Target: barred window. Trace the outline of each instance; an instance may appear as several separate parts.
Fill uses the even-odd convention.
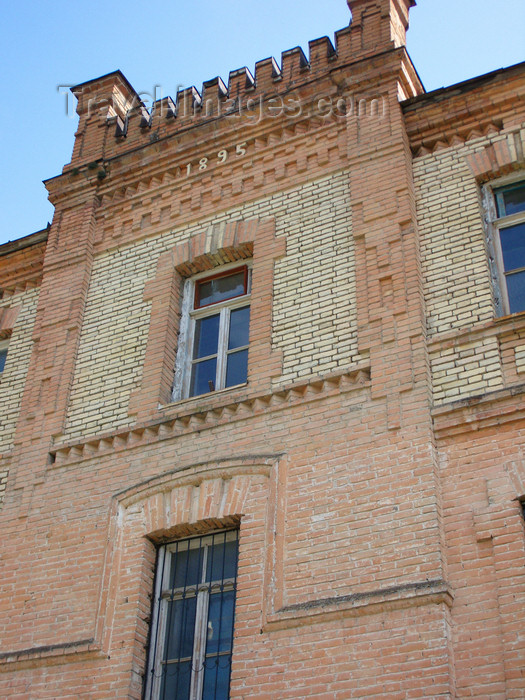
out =
[[[227,700],[229,696],[238,554],[238,529],[176,541],[159,548],[146,693],[145,697],[152,700]]]

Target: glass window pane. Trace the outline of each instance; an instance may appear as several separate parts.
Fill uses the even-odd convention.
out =
[[[208,551],[208,562],[205,580],[208,582],[235,578],[237,567],[237,558],[238,544],[236,539],[224,542],[216,542]],[[222,537],[218,534],[217,537]]]
[[[230,651],[232,646],[234,609],[234,600],[235,592],[232,590],[210,595],[209,603],[207,633],[206,655],[216,654],[220,652]]]
[[[182,700],[189,700],[191,681],[191,661],[183,663],[169,664],[163,668],[163,674],[160,689],[159,698],[169,700],[176,698]]]
[[[196,607],[197,599],[195,595],[190,598],[184,599],[179,599],[167,602],[166,619],[166,634],[165,653],[164,660],[174,660],[192,656],[193,650]]]
[[[245,293],[245,272],[243,270],[227,276],[219,277],[198,283],[198,306],[201,307],[210,304],[215,303],[241,295]]]
[[[248,349],[228,354],[227,360],[226,381],[225,387],[232,386],[246,382],[247,378],[247,373]]]
[[[202,557],[202,548],[195,548],[189,549],[189,542],[185,541],[180,544],[181,549],[177,549],[171,555],[171,572],[169,585],[170,589],[187,587],[197,584],[201,579]]]
[[[516,186],[510,186],[501,190],[502,196],[504,203],[504,212],[498,211],[499,216],[510,215],[523,211],[525,211],[525,183],[521,183]]]
[[[3,349],[1,350],[0,351],[0,373],[3,372],[5,365],[7,354],[7,349]]]
[[[166,557],[169,564],[169,582],[175,586],[171,592],[172,599],[164,597],[159,618],[164,631],[157,650],[158,656],[153,662],[158,681],[155,687],[155,697],[188,700],[193,677],[203,669],[203,691],[199,698],[228,700],[235,604],[234,583],[237,573],[238,530],[229,530],[176,542],[167,546]],[[208,582],[213,575],[212,586],[201,585],[198,592],[193,582],[206,578]],[[205,617],[197,616],[197,607]],[[229,581],[225,589],[224,579]]]
[[[196,363],[193,365],[191,382],[189,396],[196,396],[210,392],[215,389],[216,373],[216,367],[217,361],[215,357],[211,359]]]
[[[203,700],[228,700],[229,696],[229,687],[231,658],[230,654],[225,656],[213,657],[206,661],[204,677]]]
[[[232,349],[248,345],[249,339],[249,329],[250,307],[247,306],[239,309],[232,310],[230,314],[230,324],[228,344],[228,349]]]
[[[218,346],[219,326],[220,314],[215,314],[198,320],[195,322],[195,331],[193,359],[210,356],[216,354]]]
[[[525,310],[525,272],[511,274],[506,276],[508,296],[509,298],[510,313],[517,313]]]
[[[505,271],[509,271],[518,268],[525,267],[525,221],[516,225],[500,229],[500,238]]]

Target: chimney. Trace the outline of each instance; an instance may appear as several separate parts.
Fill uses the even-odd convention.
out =
[[[371,50],[377,52],[406,45],[406,31],[409,25],[409,9],[417,4],[414,0],[346,0],[352,14],[351,28],[353,32],[361,32],[361,49],[367,53]]]

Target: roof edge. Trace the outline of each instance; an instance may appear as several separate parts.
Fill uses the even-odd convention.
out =
[[[120,69],[118,69],[92,79],[83,82],[73,86],[70,89],[73,94],[75,94],[75,91],[79,91],[84,89],[88,86],[92,84],[111,77],[120,78],[125,84],[133,94],[137,94],[135,89]]]
[[[0,257],[2,257],[12,253],[38,244],[42,242],[47,241],[49,232],[50,225],[48,224],[46,228],[27,235],[21,238],[0,245]]]
[[[441,99],[446,99],[450,93],[458,91],[467,91],[493,79],[502,74],[514,71],[525,70],[525,61],[506,67],[500,68],[484,74],[444,87],[412,97],[400,103],[403,109],[411,108],[415,104],[420,105],[421,102],[430,101],[437,101]]]

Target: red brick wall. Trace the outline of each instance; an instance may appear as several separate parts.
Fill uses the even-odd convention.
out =
[[[449,337],[428,338],[429,278],[424,210],[413,160],[459,144],[451,134],[447,104],[459,110],[457,94],[417,98],[400,106],[398,97],[417,96],[422,88],[402,46],[410,1],[354,0],[352,26],[337,33],[337,57],[324,39],[310,43],[310,69],[297,51],[284,53],[281,75],[272,75],[271,61],[259,62],[252,94],[233,75],[229,86],[244,100],[293,93],[309,111],[253,123],[217,115],[154,115],[152,126],[140,126],[139,110],[130,117],[127,135],[114,136],[115,122],[133,102],[134,91],[119,72],[78,87],[80,124],[71,165],[47,184],[56,209],[43,262],[30,361],[11,450],[2,457],[9,473],[0,522],[2,532],[0,634],[0,695],[11,698],[141,698],[146,664],[156,544],[238,523],[241,532],[231,692],[231,698],[351,698],[522,697],[525,687],[523,672],[524,532],[519,497],[524,495],[520,369],[508,357],[523,335],[520,318],[475,330],[504,351],[507,385],[474,397],[466,390],[460,399],[434,406],[430,354],[448,350]],[[179,321],[181,280],[199,270],[248,257],[253,261],[252,318],[248,383],[232,390],[172,403],[170,395]],[[491,99],[488,119],[492,125],[509,105],[500,81],[472,89],[469,120]],[[346,101],[347,114],[322,118],[310,110],[318,98]],[[442,130],[449,141],[431,140]],[[220,100],[217,84],[206,88]],[[227,148],[227,163],[216,156]]]

